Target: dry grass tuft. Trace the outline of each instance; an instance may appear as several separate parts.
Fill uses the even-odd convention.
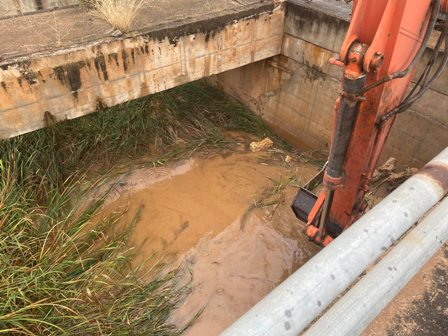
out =
[[[144,0],[92,0],[91,3],[96,15],[110,23],[113,27],[119,30],[124,33],[129,32],[132,24],[138,12],[143,6]]]

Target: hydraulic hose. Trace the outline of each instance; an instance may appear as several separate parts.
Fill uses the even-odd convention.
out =
[[[392,73],[373,83],[366,87],[364,93],[387,82],[398,78],[402,78],[408,75],[412,69],[414,69],[418,63],[421,59],[423,55],[433,30],[436,24],[440,9],[441,0],[433,0],[433,2],[431,14],[427,29],[421,45],[416,55],[413,60],[406,69]]]

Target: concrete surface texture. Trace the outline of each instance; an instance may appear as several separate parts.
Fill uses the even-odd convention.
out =
[[[221,74],[212,81],[228,93],[243,101],[266,120],[281,134],[300,147],[309,149],[328,148],[331,131],[334,104],[339,94],[341,72],[340,68],[329,65],[328,59],[338,53],[348,27],[350,14],[350,7],[344,3],[338,2],[291,0],[286,5],[285,32],[281,55],[273,58]],[[426,94],[405,113],[398,117],[387,142],[383,158],[396,157],[400,165],[420,167],[443,149],[448,142],[448,69]],[[429,50],[417,69],[417,76],[429,55]]]
[[[80,3],[78,0],[0,0],[0,19],[5,17],[9,17],[19,15],[27,14],[39,11],[52,9],[55,8],[61,8],[69,6],[74,6]]]
[[[279,54],[283,35],[283,11],[274,9],[273,3],[256,0],[234,1],[162,0],[154,7],[148,5],[139,13],[132,33],[117,37],[111,35],[113,31],[107,23],[90,15],[85,8],[73,8],[8,19],[0,20],[0,37],[3,41],[0,50],[3,59],[0,63],[0,138],[7,138],[44,127],[49,119],[57,121],[78,117],[94,111],[99,107],[110,106],[251,63]],[[66,24],[55,30],[50,24],[53,15],[59,15],[56,22]],[[62,32],[59,36],[50,35],[55,32]]]
[[[103,106],[110,106],[212,75],[220,74],[215,80],[221,88],[243,101],[273,126],[277,131],[302,148],[317,149],[328,148],[334,103],[340,91],[340,69],[329,65],[328,59],[338,51],[347,30],[351,7],[343,1],[329,0],[290,0],[275,9],[272,0],[160,0],[150,2],[140,11],[130,33],[118,37],[110,24],[93,15],[85,7],[75,7],[0,20],[0,139],[15,136],[46,126],[49,114],[55,122],[74,118],[90,113]],[[384,159],[394,155],[402,165],[421,166],[441,150],[448,141],[448,72],[444,73],[432,89],[406,113],[398,117],[386,146]]]
[[[109,41],[113,36],[114,30],[108,23],[94,15],[94,13],[85,6],[77,6],[54,11],[39,13],[0,20],[0,36],[2,40],[0,47],[0,55],[4,61],[20,57],[34,55],[45,51],[52,52],[76,46],[85,45],[94,42],[98,44]],[[216,0],[147,0],[139,11],[135,21],[132,26],[133,33],[127,36],[132,36],[172,28],[176,30],[174,35],[182,35],[184,26],[195,23],[197,29],[199,24],[207,20],[216,21],[215,26],[223,22],[222,16],[233,14],[237,19],[245,15],[239,14],[251,9],[260,12],[273,7],[270,0],[226,0],[222,1]]]

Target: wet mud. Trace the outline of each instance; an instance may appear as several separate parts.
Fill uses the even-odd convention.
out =
[[[282,205],[272,218],[272,211],[264,210],[255,210],[249,217],[242,231],[239,219],[213,239],[203,239],[198,246],[188,252],[184,259],[192,274],[192,293],[185,302],[174,315],[174,321],[180,325],[185,324],[198,311],[205,309],[196,323],[186,331],[184,335],[217,335],[241,316],[317,252],[319,248],[307,240],[301,233],[302,228],[286,206]]]
[[[221,152],[207,157],[192,158],[169,167],[135,169],[114,180],[112,191],[103,210],[103,214],[124,210],[123,222],[130,222],[138,213],[138,219],[131,239],[134,245],[139,248],[139,258],[145,258],[156,252],[176,255],[175,265],[185,269],[184,273],[192,291],[172,317],[173,322],[181,326],[190,320],[198,311],[203,310],[201,316],[184,335],[217,335],[317,252],[319,248],[308,241],[302,233],[303,225],[294,216],[289,206],[299,184],[309,179],[319,170],[317,166],[294,159],[286,164],[284,160],[287,153],[269,152],[251,153],[246,146],[234,151]]]

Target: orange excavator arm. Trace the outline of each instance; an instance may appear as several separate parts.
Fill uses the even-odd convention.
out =
[[[416,85],[410,90],[410,84],[415,72],[416,66],[421,60],[440,14],[448,11],[448,0],[358,0],[353,2],[352,19],[340,52],[339,59],[330,60],[332,64],[341,66],[343,71],[342,82],[342,92],[336,104],[332,139],[329,157],[323,180],[325,191],[310,201],[310,193],[300,190],[292,206],[297,216],[308,223],[306,234],[319,244],[326,245],[341,232],[352,224],[366,210],[365,194],[384,145],[397,114],[403,112],[419,98],[441,74],[448,62],[448,23],[446,22],[425,68]]]

